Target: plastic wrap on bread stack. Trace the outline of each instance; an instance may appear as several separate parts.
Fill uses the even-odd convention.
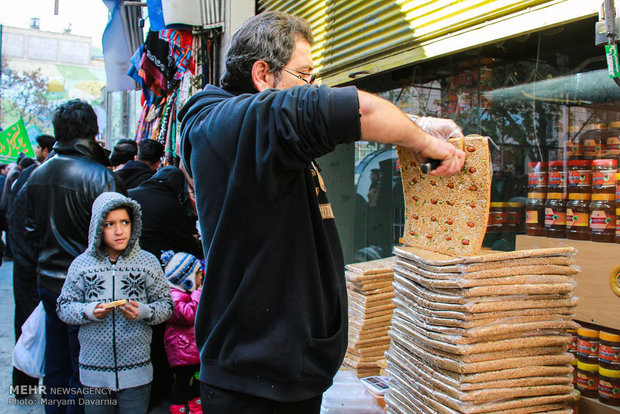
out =
[[[578,270],[574,263],[576,251],[571,248],[546,249],[508,252],[481,251],[490,206],[491,165],[487,139],[480,136],[469,136],[451,141],[466,151],[465,165],[461,173],[448,177],[425,175],[409,150],[398,148],[405,199],[405,227],[402,246],[395,248],[394,277],[394,310],[389,331],[390,345],[385,354],[391,389],[385,398],[388,413],[528,413],[541,412],[570,413],[573,398],[571,355],[566,349],[572,338],[565,331],[578,327],[573,320],[577,300],[573,295],[574,277]]]
[[[348,298],[349,336],[348,350],[345,356],[344,365],[352,369],[359,378],[379,374],[381,369],[378,362],[384,358],[384,352],[388,349],[390,342],[388,331],[394,307],[393,298],[394,294],[392,269],[394,262],[394,257],[347,265],[345,270]]]

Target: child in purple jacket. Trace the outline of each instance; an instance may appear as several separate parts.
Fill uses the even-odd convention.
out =
[[[174,302],[174,310],[172,316],[168,319],[164,337],[164,344],[168,359],[174,375],[174,381],[172,386],[170,414],[186,413],[186,405],[188,405],[190,414],[202,413],[198,380],[197,375],[200,368],[200,359],[195,340],[194,323],[197,308],[201,292],[202,278],[203,273],[200,262],[196,257],[188,253],[168,251],[161,254],[161,258],[165,268],[165,274],[171,289],[171,295]]]

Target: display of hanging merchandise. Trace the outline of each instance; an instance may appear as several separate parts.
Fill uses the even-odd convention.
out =
[[[379,363],[384,357],[384,352],[388,349],[390,341],[388,333],[393,310],[395,306],[392,301],[394,293],[392,267],[394,263],[394,257],[347,265],[345,271],[349,306],[348,305],[349,327],[349,342],[344,364],[352,369],[359,378],[379,374],[381,369]]]
[[[405,204],[405,224],[403,238],[403,244],[454,255],[473,255],[480,249],[485,235],[490,206],[491,170],[490,154],[487,138],[477,135],[469,135],[464,138],[451,139],[450,142],[464,150],[466,154],[465,163],[461,172],[449,177],[440,177],[424,174],[413,153],[404,147],[397,147],[400,166]]]
[[[484,251],[478,255],[455,257],[414,247],[395,247],[394,278],[394,302],[396,306],[389,331],[391,343],[386,355],[391,388],[386,398],[388,413],[483,413],[498,412],[523,413],[546,412],[571,412],[567,405],[574,399],[570,364],[575,357],[566,350],[572,338],[565,330],[578,327],[572,319],[578,300],[573,296],[574,276],[580,270],[574,265],[575,249],[563,248],[502,252]]]

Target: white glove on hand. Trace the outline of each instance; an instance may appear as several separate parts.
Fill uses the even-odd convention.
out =
[[[433,136],[447,141],[449,138],[456,137],[462,137],[464,136],[461,130],[453,120],[449,119],[429,117],[419,117],[409,116],[411,120],[415,122],[419,127],[429,134]]]

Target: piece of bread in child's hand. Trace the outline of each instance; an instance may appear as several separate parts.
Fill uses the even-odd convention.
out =
[[[106,303],[103,303],[102,306],[105,309],[107,309],[115,307],[124,305],[127,303],[127,299],[120,299],[122,300],[118,300]]]

